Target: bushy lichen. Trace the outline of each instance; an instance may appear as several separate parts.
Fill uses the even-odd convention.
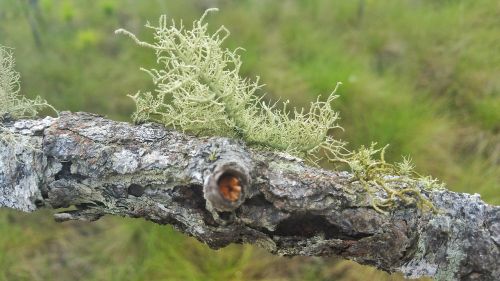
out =
[[[12,50],[4,46],[0,45],[0,133],[0,140],[8,143],[15,142],[16,138],[11,134],[5,131],[5,127],[1,123],[7,119],[14,119],[35,116],[39,110],[45,107],[53,108],[44,100],[38,97],[32,100],[20,95],[20,74],[15,69],[15,61]]]
[[[398,201],[427,205],[428,201],[421,195],[420,188],[434,187],[437,183],[431,178],[422,178],[415,173],[409,159],[405,159],[400,163],[393,165],[385,162],[384,157],[385,147],[377,150],[374,144],[368,148],[363,147],[353,152],[346,150],[344,142],[336,139],[331,135],[332,130],[340,128],[337,124],[338,114],[331,105],[336,96],[337,87],[323,102],[319,99],[311,103],[309,110],[294,108],[290,111],[287,107],[288,102],[269,104],[262,101],[262,95],[256,96],[261,89],[258,78],[254,81],[243,78],[238,74],[242,63],[237,50],[229,50],[222,47],[223,42],[229,35],[229,31],[223,26],[212,34],[208,33],[208,26],[204,21],[207,13],[217,9],[208,9],[200,19],[194,21],[191,29],[186,29],[182,22],[168,21],[165,15],[161,16],[158,26],[146,24],[154,33],[154,43],[141,41],[131,32],[120,28],[116,32],[131,37],[138,45],[155,50],[159,69],[141,69],[150,75],[156,87],[156,93],[140,92],[130,96],[136,103],[137,109],[133,116],[134,122],[152,121],[200,135],[214,135],[241,138],[249,144],[281,151],[306,159],[315,164],[321,159],[325,158],[334,163],[344,163],[350,167],[354,176],[353,181],[359,181],[371,195],[381,190],[387,193],[387,200],[372,202],[373,207],[381,212],[383,207],[391,207]]]
[[[387,194],[386,198],[382,200],[372,197],[372,207],[378,211],[383,212],[382,208],[388,208],[393,207],[399,201],[405,204],[416,204],[423,208],[435,209],[432,205],[421,193],[421,189],[441,188],[444,187],[431,177],[423,177],[414,171],[414,166],[410,158],[404,157],[401,162],[394,164],[386,163],[384,156],[387,146],[380,148],[376,148],[376,143],[372,143],[370,147],[361,146],[361,148],[354,152],[344,159],[340,158],[336,161],[346,163],[350,168],[354,176],[353,180],[359,182],[365,189],[368,193],[373,194],[381,190]]]
[[[0,45],[0,120],[8,118],[15,118],[32,117],[36,115],[41,108],[46,107],[52,108],[47,102],[39,97],[32,100],[25,98],[19,94],[20,88],[20,74],[15,69],[15,60],[13,56],[13,52],[8,48]]]
[[[331,104],[336,97],[335,91],[324,101],[312,102],[309,111],[293,109],[291,113],[287,108],[287,102],[281,104],[268,104],[255,94],[261,87],[258,81],[251,81],[240,76],[239,71],[242,63],[237,49],[233,51],[220,47],[230,33],[225,27],[221,27],[213,35],[208,34],[207,25],[203,21],[209,9],[200,19],[195,21],[191,29],[186,30],[183,24],[169,23],[166,16],[161,16],[158,26],[146,25],[154,31],[155,43],[142,42],[131,33],[122,29],[116,31],[128,35],[140,45],[155,50],[160,69],[144,69],[152,78],[157,87],[155,94],[148,92],[140,92],[132,96],[138,108],[133,117],[136,122],[151,120],[186,131],[203,135],[214,135],[243,138],[247,143],[284,151],[291,154],[307,158],[316,155],[319,150],[324,149],[336,156],[344,152],[343,143],[331,137],[328,132],[339,127],[336,123],[339,115],[332,109]]]

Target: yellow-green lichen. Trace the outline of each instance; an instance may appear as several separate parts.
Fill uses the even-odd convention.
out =
[[[54,109],[46,101],[38,97],[32,100],[20,95],[20,74],[15,69],[15,61],[12,50],[4,46],[0,45],[0,141],[7,143],[12,143],[17,141],[14,135],[6,131],[2,122],[8,119],[14,119],[28,117],[32,117],[36,115],[41,108],[48,107]]]
[[[15,69],[15,61],[12,50],[6,47],[0,45],[0,121],[7,118],[15,118],[32,117],[36,115],[41,108],[46,107],[52,108],[46,101],[38,97],[32,100],[26,98],[20,95],[20,74]]]
[[[241,138],[249,144],[284,152],[307,160],[316,165],[320,159],[326,159],[333,163],[343,163],[349,166],[354,176],[352,180],[360,182],[373,199],[372,204],[376,210],[383,212],[382,208],[389,208],[400,202],[432,207],[429,202],[420,192],[421,188],[432,188],[438,184],[431,178],[422,178],[415,173],[410,160],[406,159],[394,165],[386,162],[384,158],[385,147],[378,150],[374,145],[351,152],[346,149],[344,142],[333,137],[332,131],[339,128],[337,121],[339,117],[332,105],[338,85],[330,95],[323,101],[319,99],[312,103],[309,109],[287,109],[288,102],[270,104],[264,102],[258,94],[262,87],[257,80],[253,81],[241,77],[239,71],[242,63],[237,50],[229,50],[222,47],[223,42],[229,35],[229,31],[223,26],[210,35],[204,19],[207,13],[217,9],[208,9],[200,19],[194,21],[191,29],[186,29],[182,22],[168,21],[165,15],[161,16],[158,26],[145,25],[154,31],[154,43],[141,41],[131,32],[121,29],[116,32],[130,37],[140,46],[152,49],[157,57],[158,69],[141,69],[150,75],[156,87],[155,93],[147,92],[139,92],[129,97],[135,101],[137,109],[132,118],[137,122],[152,121],[200,135],[214,135]],[[375,192],[384,191],[388,197],[383,200],[376,200]]]
[[[318,156],[318,151],[323,149],[334,155],[344,152],[343,143],[331,137],[328,133],[333,129],[339,128],[337,124],[338,113],[332,109],[331,104],[336,97],[335,91],[323,101],[312,102],[309,110],[299,109],[288,110],[286,102],[281,105],[277,103],[271,104],[263,102],[261,97],[256,95],[262,86],[258,81],[251,81],[240,76],[239,71],[242,63],[237,49],[233,51],[220,47],[230,33],[225,27],[221,27],[213,35],[208,34],[207,25],[203,21],[210,8],[199,20],[195,20],[191,29],[185,29],[182,23],[168,22],[166,16],[161,16],[158,26],[146,25],[154,31],[155,43],[149,43],[141,41],[128,31],[121,29],[116,32],[128,35],[140,45],[155,50],[160,69],[144,69],[152,78],[157,87],[156,93],[140,92],[131,96],[138,107],[132,118],[137,122],[152,120],[186,131],[201,135],[214,135],[243,138],[249,144],[263,146],[306,158]]]
[[[384,156],[387,145],[381,148],[376,148],[376,143],[372,143],[370,147],[361,146],[358,150],[351,153],[348,157],[333,159],[333,161],[342,162],[349,166],[353,174],[353,181],[359,182],[368,193],[372,195],[382,190],[388,196],[384,199],[379,199],[375,196],[371,196],[372,204],[373,208],[380,212],[386,212],[382,209],[393,207],[396,203],[401,202],[405,204],[417,204],[421,209],[426,208],[434,210],[434,208],[430,201],[423,196],[421,190],[423,189],[440,188],[444,187],[438,181],[430,177],[423,177],[416,173],[410,158],[404,156],[401,162],[394,164],[386,163]]]

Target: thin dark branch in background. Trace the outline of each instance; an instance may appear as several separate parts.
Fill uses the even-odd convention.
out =
[[[27,20],[30,27],[33,38],[36,46],[38,50],[43,50],[43,43],[41,37],[41,33],[39,29],[44,26],[44,23],[38,3],[38,0],[27,0],[24,2],[20,3],[21,9]]]

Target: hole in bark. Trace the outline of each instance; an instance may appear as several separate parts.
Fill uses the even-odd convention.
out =
[[[230,212],[218,212],[219,218],[225,221],[227,221],[231,219],[232,217],[232,213]]]
[[[187,208],[197,212],[202,215],[204,223],[210,226],[218,226],[214,219],[212,214],[206,209],[206,202],[203,193],[202,186],[196,185],[184,185],[182,186],[177,186],[172,189],[170,193],[174,202],[178,203]]]
[[[352,239],[354,240],[369,236],[371,234],[359,233],[348,235],[338,226],[329,222],[322,216],[304,213],[306,214],[296,214],[286,219],[279,223],[276,230],[272,233],[283,236],[297,236],[306,238],[310,238],[321,233],[324,234],[325,239]]]
[[[180,186],[175,186],[173,189],[171,194],[173,201],[181,204],[186,206],[190,208],[201,209],[205,209],[205,200],[203,194],[202,187],[198,185],[184,185]]]
[[[71,167],[73,163],[71,161],[67,161],[65,162],[61,162],[62,166],[60,171],[55,175],[55,180],[64,179],[74,179],[78,182],[80,182],[87,178],[86,176],[77,173],[73,174],[71,172]]]
[[[241,180],[234,174],[232,173],[226,172],[220,176],[217,183],[219,188],[220,193],[224,199],[225,199],[232,202],[236,202],[239,198],[241,194],[242,188]]]
[[[36,207],[39,208],[44,206],[44,204],[43,200],[39,199],[36,199],[34,202]]]
[[[61,170],[55,175],[55,180],[58,180],[65,177],[69,177],[71,174],[71,165],[72,165],[71,161],[67,161],[69,162],[61,162],[62,166]]]
[[[41,185],[40,189],[42,198],[44,199],[48,199],[49,195],[49,193],[48,189],[46,185]]]
[[[128,188],[128,194],[132,195],[136,197],[141,197],[144,193],[145,188],[143,186],[136,184],[131,184]]]

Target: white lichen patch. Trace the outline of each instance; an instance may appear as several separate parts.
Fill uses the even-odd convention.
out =
[[[434,264],[432,264],[423,259],[418,259],[420,260],[412,260],[408,263],[398,268],[399,272],[403,273],[406,278],[414,279],[419,278],[425,276],[435,276],[438,267]]]
[[[167,155],[164,155],[158,151],[153,151],[150,153],[144,154],[141,158],[141,167],[147,169],[165,169],[169,167],[172,163],[172,162]]]
[[[32,149],[40,147],[39,139],[26,138],[18,135],[14,143],[7,143],[0,140],[0,207],[7,207],[25,211],[33,211],[37,208],[34,203],[35,199],[41,197],[39,186],[39,180],[40,176],[39,171],[34,167],[41,167],[41,163],[35,163],[39,158],[33,156],[34,153],[38,153]],[[17,179],[14,181],[10,180],[13,178]],[[30,153],[26,153],[29,149]]]
[[[112,169],[120,174],[124,174],[131,173],[137,170],[139,163],[138,159],[139,159],[138,155],[137,155],[131,151],[125,149],[121,151],[114,153],[111,158],[112,162]]]
[[[492,223],[490,227],[489,228],[490,233],[491,237],[496,244],[500,247],[500,221],[498,221],[493,223]]]
[[[12,129],[8,130],[13,132],[14,128],[17,134],[28,135],[33,135],[43,131],[44,130],[52,125],[56,119],[57,118],[49,117],[45,117],[44,119],[40,120],[23,119],[15,122],[12,127]]]
[[[157,127],[152,127],[152,125],[150,124],[146,124],[141,126],[141,130],[136,131],[140,133],[135,136],[136,139],[140,141],[147,142],[157,141],[162,139],[166,136],[166,132],[162,129]]]

